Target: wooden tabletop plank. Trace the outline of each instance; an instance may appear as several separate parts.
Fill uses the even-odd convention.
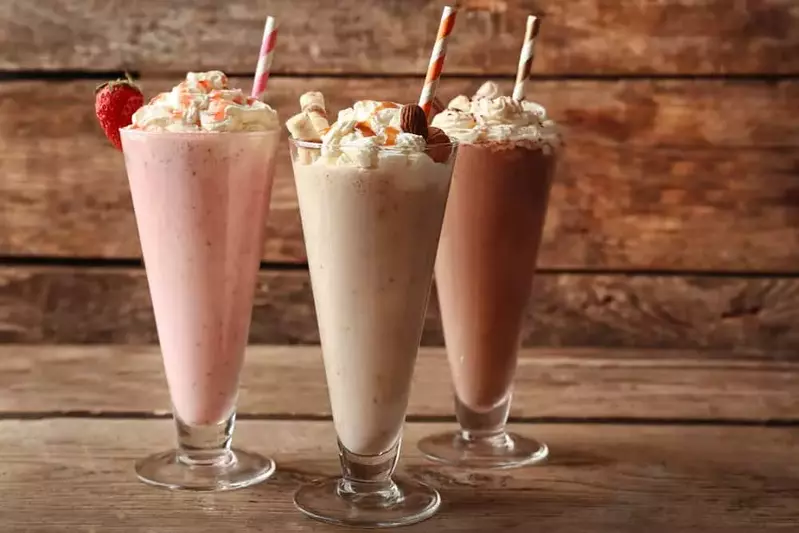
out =
[[[534,529],[554,533],[672,533],[677,532],[744,533],[789,529],[799,523],[799,468],[795,459],[799,444],[798,428],[670,427],[596,425],[526,425],[515,429],[547,441],[553,451],[550,462],[543,466],[503,472],[467,472],[422,462],[414,446],[418,438],[444,428],[436,424],[409,424],[399,474],[429,483],[440,490],[444,502],[440,514],[430,521],[404,530],[411,532],[451,531],[527,533]],[[273,456],[279,464],[276,479],[248,490],[206,495],[168,492],[138,484],[132,472],[133,460],[171,445],[174,430],[170,421],[70,420],[0,421],[0,493],[2,529],[10,533],[68,531],[76,533],[142,531],[208,533],[220,531],[349,531],[320,525],[300,515],[292,506],[292,494],[300,484],[338,472],[332,425],[328,422],[243,422],[237,425],[236,444]]]
[[[258,0],[197,1],[193,0],[136,0],[86,0],[82,2],[6,0],[0,4],[0,32],[4,45],[0,68],[8,70],[140,70],[177,71],[223,67],[232,72],[252,72],[267,13],[280,20],[280,40],[274,67],[277,72],[312,73],[424,73],[444,0],[376,1],[366,9],[360,0],[272,0],[266,4]],[[668,0],[633,2],[609,2],[605,0],[573,0],[569,2],[545,2],[534,0],[466,0],[450,43],[446,70],[450,73],[514,73],[526,15],[533,13],[544,17],[542,39],[536,55],[536,72],[547,74],[723,74],[796,73],[799,68],[799,14],[797,0],[764,0],[732,3],[728,0]]]
[[[565,127],[568,142],[554,186],[539,264],[543,267],[569,269],[795,271],[799,260],[799,207],[797,181],[799,131],[793,110],[799,108],[799,82],[758,83],[738,81],[666,81],[632,80],[605,82],[568,80],[535,82],[534,94]],[[122,158],[103,138],[89,103],[96,81],[69,82],[0,82],[0,100],[15,104],[0,106],[0,176],[0,203],[3,207],[4,231],[0,232],[0,255],[125,259],[141,255]],[[351,104],[353,99],[372,97],[406,101],[416,98],[415,79],[273,78],[269,97],[285,118],[297,109],[297,94],[314,87],[324,91],[332,111]],[[268,262],[304,262],[305,254],[287,146],[282,146],[263,256]],[[442,82],[441,94],[473,93],[481,80],[459,78]],[[171,87],[178,79],[144,79],[148,95]]]
[[[743,350],[788,350],[796,356],[799,342],[799,279],[792,277],[724,277],[657,275],[540,274],[536,277],[523,332],[523,342],[529,346],[577,346]],[[63,343],[154,344],[157,339],[144,269],[131,268],[45,267],[0,267],[0,342],[56,344]],[[256,291],[250,341],[261,344],[319,344],[318,333],[308,272],[304,270],[262,270]],[[426,345],[442,345],[443,341],[434,290],[422,342]]]
[[[776,355],[767,357],[753,353],[733,360],[723,353],[655,350],[529,349],[521,353],[516,382],[512,416],[527,419],[656,419],[696,421],[799,421],[799,362],[780,361]],[[169,414],[169,400],[158,347],[86,346],[0,346],[0,416],[62,414]],[[243,416],[329,416],[330,412],[320,351],[318,347],[249,347],[238,408]],[[408,414],[412,417],[440,417],[453,415],[449,370],[443,349],[423,349],[418,360]]]

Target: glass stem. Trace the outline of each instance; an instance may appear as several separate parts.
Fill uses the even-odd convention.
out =
[[[512,396],[510,392],[501,404],[488,411],[479,412],[471,409],[467,406],[455,395],[455,414],[461,429],[461,436],[466,441],[491,440],[505,435],[505,429],[510,410]]]
[[[339,483],[338,492],[339,496],[355,503],[375,503],[379,501],[388,506],[402,497],[397,485],[391,479],[398,460],[401,443],[401,436],[390,449],[378,455],[361,455],[350,452],[339,440],[339,454],[342,470],[342,478]]]
[[[219,466],[229,463],[234,459],[231,450],[231,444],[235,421],[235,411],[227,419],[217,424],[209,425],[192,425],[185,423],[176,413],[174,418],[177,426],[178,444],[178,461],[190,466]]]

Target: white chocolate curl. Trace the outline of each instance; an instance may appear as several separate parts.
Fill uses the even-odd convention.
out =
[[[313,126],[316,130],[320,138],[329,127],[329,123],[326,111],[324,98],[321,92],[315,91],[309,91],[300,96],[300,105],[303,112],[307,113]]]
[[[300,104],[302,111],[288,120],[286,125],[293,138],[300,140],[314,142],[320,142],[323,136],[329,129],[329,123],[327,117],[323,95],[320,92],[312,91],[303,94],[300,98]]]
[[[286,126],[293,138],[304,141],[317,142],[321,140],[321,137],[313,125],[309,116],[306,112],[302,112],[287,119]]]

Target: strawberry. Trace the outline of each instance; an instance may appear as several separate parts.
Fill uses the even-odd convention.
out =
[[[144,103],[143,93],[128,75],[127,79],[120,79],[116,81],[107,82],[97,87],[95,94],[95,113],[106,136],[118,150],[122,150],[119,129],[131,124],[133,115]]]

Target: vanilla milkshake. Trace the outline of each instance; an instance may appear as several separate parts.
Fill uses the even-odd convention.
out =
[[[512,444],[504,430],[509,407],[525,310],[529,300],[560,138],[553,122],[547,118],[544,108],[534,102],[518,101],[500,94],[497,86],[489,81],[474,98],[459,96],[434,118],[433,124],[461,143],[436,264],[436,279],[444,333],[456,397],[456,411],[462,430],[460,437],[443,436],[440,442],[423,441],[421,447],[429,456],[449,462],[482,466],[509,466],[527,452],[520,440]],[[496,446],[484,441],[486,458],[480,463],[480,435],[489,438]],[[504,456],[502,445],[507,448],[509,456]],[[541,446],[539,456],[547,452]]]
[[[427,127],[426,117],[419,106],[401,106],[392,102],[361,101],[340,113],[335,123],[320,130],[321,142],[292,141],[295,177],[335,429],[338,436],[344,477],[329,484],[305,487],[298,491],[295,501],[302,511],[319,518],[330,501],[345,515],[363,503],[371,502],[385,512],[403,507],[404,502],[428,501],[431,509],[437,508],[437,495],[430,489],[406,482],[400,489],[391,479],[399,447],[408,398],[431,285],[435,256],[446,204],[456,149],[441,131]],[[302,135],[302,124],[311,125],[310,117],[296,117],[288,125],[295,137]]]
[[[170,396],[179,428],[179,451],[167,453],[167,462],[177,454],[177,462],[196,463],[202,458],[213,457],[239,461],[239,468],[254,456],[228,450],[239,380],[250,324],[254,291],[262,250],[280,132],[276,113],[267,105],[229,87],[224,73],[189,73],[184,81],[171,91],[158,96],[134,114],[132,125],[121,131],[126,165]],[[144,461],[139,466],[139,475],[150,483],[175,485],[180,482],[163,480],[178,473],[164,471],[164,463]],[[234,488],[244,482],[240,471],[229,487],[217,485],[208,488]],[[202,485],[208,479],[190,480],[184,472],[180,481]],[[221,442],[209,442],[202,434],[220,435]],[[225,473],[218,470],[214,475],[222,479]]]
[[[427,143],[423,137],[400,130],[399,104],[363,100],[341,113],[319,146],[297,144],[299,156],[303,150],[314,159],[308,165],[296,158],[294,171],[334,421],[339,439],[350,452],[363,455],[380,454],[390,449],[399,439],[407,405],[414,364],[422,330],[438,240],[445,209],[454,158],[436,162],[426,153]]]

